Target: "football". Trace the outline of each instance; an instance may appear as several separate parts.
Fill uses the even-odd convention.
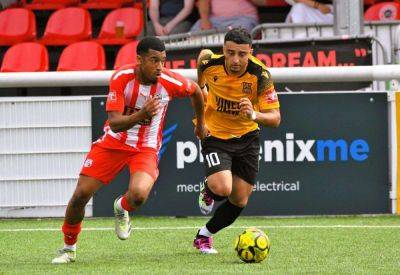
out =
[[[235,250],[239,258],[243,261],[247,263],[257,263],[261,262],[267,258],[269,254],[270,248],[270,241],[268,237],[262,230],[255,228],[249,228],[235,238]]]

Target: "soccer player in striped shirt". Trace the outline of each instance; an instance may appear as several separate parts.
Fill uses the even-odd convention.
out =
[[[158,153],[161,146],[163,127],[168,104],[175,97],[190,97],[198,122],[195,129],[196,135],[201,139],[207,135],[204,123],[204,102],[202,92],[196,83],[164,68],[164,63],[166,58],[165,45],[161,40],[155,37],[146,37],[141,40],[137,47],[137,65],[128,65],[117,70],[111,78],[106,106],[108,118],[104,128],[105,134],[94,143],[84,162],[77,185],[73,195],[68,204],[62,231],[64,235],[64,246],[57,257],[51,263],[58,264],[74,262],[76,258],[76,246],[78,235],[81,230],[81,223],[84,217],[84,207],[98,189],[107,184],[127,165],[130,171],[130,180],[127,192],[115,200],[114,204],[115,224],[115,230],[119,239],[125,240],[130,236],[131,228],[128,212],[139,208],[146,200],[158,176]]]

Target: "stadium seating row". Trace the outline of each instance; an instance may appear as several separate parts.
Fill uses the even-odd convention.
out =
[[[135,5],[137,7],[141,7],[141,0],[22,0],[20,5],[29,9],[38,10],[48,10],[64,8],[70,6],[78,6],[83,7],[89,9],[112,9],[119,8],[123,6],[131,5]],[[265,0],[265,7],[281,7],[288,6],[287,2],[284,0]],[[371,5],[382,0],[364,0],[364,5]],[[149,0],[147,0],[148,4]]]
[[[22,8],[11,8],[0,12],[0,46],[7,46],[22,42],[33,41],[37,41],[46,45],[67,45],[75,42],[92,39],[92,21],[91,16],[87,9],[79,7],[69,7],[60,9],[52,13],[47,23],[43,37],[38,39],[36,33],[36,21],[34,13],[31,10]],[[136,37],[141,33],[143,26],[143,18],[142,9],[134,7],[128,7],[124,8],[118,8],[109,12],[102,23],[101,29],[97,39],[100,44],[109,45],[118,45],[127,43]],[[391,20],[400,19],[400,4],[395,2],[389,3],[384,2],[373,5],[365,12],[365,20],[376,20],[389,19]],[[63,0],[65,3],[72,0]]]
[[[142,7],[142,0],[22,0],[20,4],[16,6],[21,6],[29,9],[36,10],[51,10],[63,8],[71,6],[79,6],[88,9],[114,9],[119,8],[123,6],[129,6]],[[279,7],[288,6],[285,0],[265,0],[265,7]],[[370,2],[375,0],[365,0]],[[147,0],[147,6],[149,1]]]
[[[38,72],[49,71],[49,56],[48,51],[44,45],[34,42],[24,42],[10,47],[5,54],[1,65],[0,72]],[[58,62],[57,71],[76,71],[99,70],[106,70],[106,60],[104,47],[98,43],[93,41],[82,41],[71,44],[65,48],[62,52]],[[133,41],[124,45],[118,52],[114,65],[114,69],[126,64],[131,64],[136,62],[136,53],[137,41]]]
[[[19,6],[34,10],[52,10],[59,9],[71,6],[78,6],[87,9],[114,9],[129,5],[130,6],[134,5],[137,7],[141,7],[141,1],[129,0],[22,0]]]
[[[37,41],[46,45],[67,45],[75,42],[92,39],[92,21],[90,13],[86,9],[78,7],[61,8],[53,13],[47,22],[43,37],[37,39],[36,30],[36,21],[34,13],[28,9],[20,8],[11,8],[0,12],[0,46],[7,46],[23,42],[38,40]],[[143,26],[143,17],[141,8],[130,7],[114,9],[108,13],[103,22],[97,40],[100,44],[109,45],[113,45],[124,44],[129,42],[141,33]],[[366,11],[365,16],[366,20],[400,19],[400,4],[395,2],[391,3],[384,2],[373,5]]]
[[[92,21],[91,16],[87,9],[76,7],[68,7],[53,12],[47,22],[43,37],[37,39],[36,34],[36,21],[34,13],[28,9],[20,8],[11,8],[0,12],[0,45],[5,46],[12,45],[17,43],[37,40],[38,42],[47,45],[67,45],[75,42],[92,39]],[[143,26],[143,18],[141,9],[133,7],[113,9],[108,13],[103,22],[97,41],[102,44],[124,44],[129,42],[141,33]]]

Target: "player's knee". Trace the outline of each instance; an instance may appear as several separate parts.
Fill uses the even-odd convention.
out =
[[[228,197],[231,193],[231,189],[227,188],[226,189],[222,189],[217,192],[216,194],[222,197]]]
[[[232,188],[229,186],[220,185],[216,185],[211,187],[209,187],[212,192],[216,195],[223,197],[227,197],[231,194]]]
[[[247,198],[240,199],[230,198],[229,197],[230,202],[234,205],[238,207],[242,208],[246,207],[248,200]]]
[[[128,198],[128,202],[132,204],[131,206],[136,208],[142,205],[147,200],[148,194],[139,190],[135,190],[134,192],[130,191],[129,190],[127,194]]]

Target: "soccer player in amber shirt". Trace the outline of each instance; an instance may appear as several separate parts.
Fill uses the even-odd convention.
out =
[[[202,92],[196,83],[168,70],[163,67],[166,58],[165,45],[161,40],[155,37],[146,37],[141,40],[137,47],[137,66],[128,65],[116,71],[111,77],[106,107],[108,119],[104,128],[105,134],[94,143],[84,162],[77,185],[73,195],[68,204],[62,231],[64,235],[64,248],[60,250],[60,255],[51,261],[56,264],[74,262],[76,257],[76,244],[78,235],[81,230],[81,223],[84,217],[84,207],[98,189],[111,181],[126,165],[130,168],[130,180],[127,192],[115,200],[114,204],[115,224],[115,230],[119,239],[124,240],[129,237],[131,230],[128,211],[133,211],[142,205],[146,200],[158,176],[158,152],[161,146],[163,125],[169,101],[176,97],[184,97],[189,96],[195,109],[196,117],[200,121],[195,129],[195,134],[200,138],[204,138],[206,134],[203,115],[204,109],[204,102]]]
[[[205,112],[205,120],[209,135],[202,140],[202,151],[205,161],[206,181],[202,184],[199,199],[199,205],[202,213],[207,215],[211,212],[215,200],[225,200],[216,210],[212,218],[198,231],[193,244],[200,252],[208,254],[217,253],[212,244],[212,235],[231,224],[237,219],[247,203],[252,191],[258,172],[259,150],[259,125],[270,127],[277,127],[280,123],[280,106],[270,74],[264,64],[252,55],[252,42],[250,34],[242,28],[234,28],[227,33],[224,40],[223,55],[215,55],[209,50],[200,51],[198,66],[198,80],[201,87],[207,86],[208,90]]]

